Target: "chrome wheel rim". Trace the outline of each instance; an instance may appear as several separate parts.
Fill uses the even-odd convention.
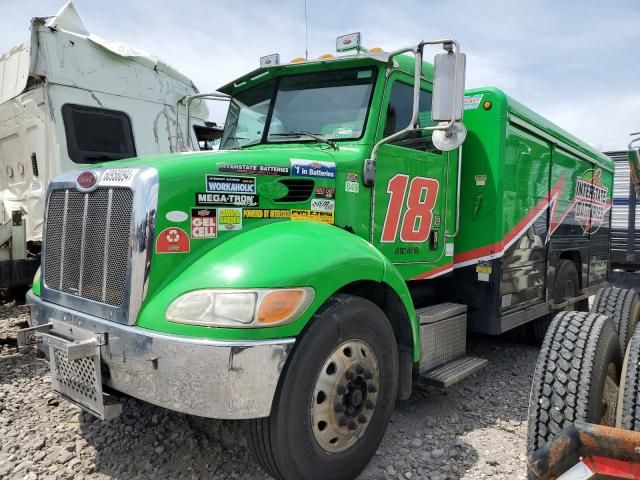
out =
[[[329,356],[317,376],[311,402],[311,422],[315,440],[322,449],[330,453],[340,453],[352,447],[364,433],[374,414],[377,405],[379,382],[379,364],[373,351],[367,343],[361,340],[349,340],[339,345]]]

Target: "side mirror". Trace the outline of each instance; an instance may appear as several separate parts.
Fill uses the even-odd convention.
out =
[[[433,81],[432,120],[435,122],[446,122],[459,121],[462,119],[465,84],[466,54],[461,53],[456,54],[450,51],[446,53],[435,55]]]

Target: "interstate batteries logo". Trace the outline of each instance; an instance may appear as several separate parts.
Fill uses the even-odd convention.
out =
[[[584,233],[595,233],[601,226],[610,207],[608,192],[608,188],[604,186],[601,179],[602,171],[590,169],[577,179],[574,201],[574,212],[575,220],[582,226]]]

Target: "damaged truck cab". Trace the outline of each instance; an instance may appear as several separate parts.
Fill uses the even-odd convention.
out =
[[[354,48],[357,54],[279,65],[276,57],[265,58],[261,68],[219,89],[231,99],[220,151],[155,156],[121,161],[57,177],[48,189],[41,277],[30,292],[31,326],[20,334],[21,344],[37,341],[49,356],[54,390],[105,420],[120,412],[107,393],[120,392],[179,412],[220,419],[248,419],[248,441],[264,470],[278,479],[352,479],[365,467],[381,441],[397,398],[408,398],[415,374],[443,388],[480,369],[487,361],[465,355],[467,329],[497,334],[533,320],[541,331],[550,312],[578,305],[589,291],[606,281],[608,212],[611,178],[609,160],[495,89],[475,90],[464,97],[464,57],[454,40],[426,42],[393,53],[364,50],[357,34],[339,38],[338,51]],[[445,48],[432,65],[422,61],[424,46],[438,44]]]
[[[197,104],[191,111],[192,129],[182,130],[184,114],[180,99],[198,94],[198,90],[189,78],[157,58],[115,40],[100,37],[88,30],[72,2],[66,2],[56,16],[32,18],[30,40],[0,55],[0,289],[11,288],[18,297],[26,291],[40,265],[45,204],[48,184],[56,176],[64,172],[124,158],[182,151],[203,145],[208,139],[221,134],[221,129],[207,122],[208,112],[205,105]]]

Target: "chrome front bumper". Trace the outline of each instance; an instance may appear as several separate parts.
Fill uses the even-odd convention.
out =
[[[46,326],[32,332],[40,343],[62,351],[62,362],[72,362],[84,355],[96,364],[97,386],[101,393],[101,383],[128,395],[165,408],[189,414],[220,419],[242,419],[266,417],[270,415],[271,407],[281,372],[294,342],[293,338],[270,341],[218,341],[172,335],[111,322],[44,301],[29,291],[27,301],[31,306],[30,327]],[[52,364],[52,381],[55,390],[103,419],[109,416],[94,411],[72,394],[56,389],[56,372]],[[89,373],[92,368],[86,361]]]

